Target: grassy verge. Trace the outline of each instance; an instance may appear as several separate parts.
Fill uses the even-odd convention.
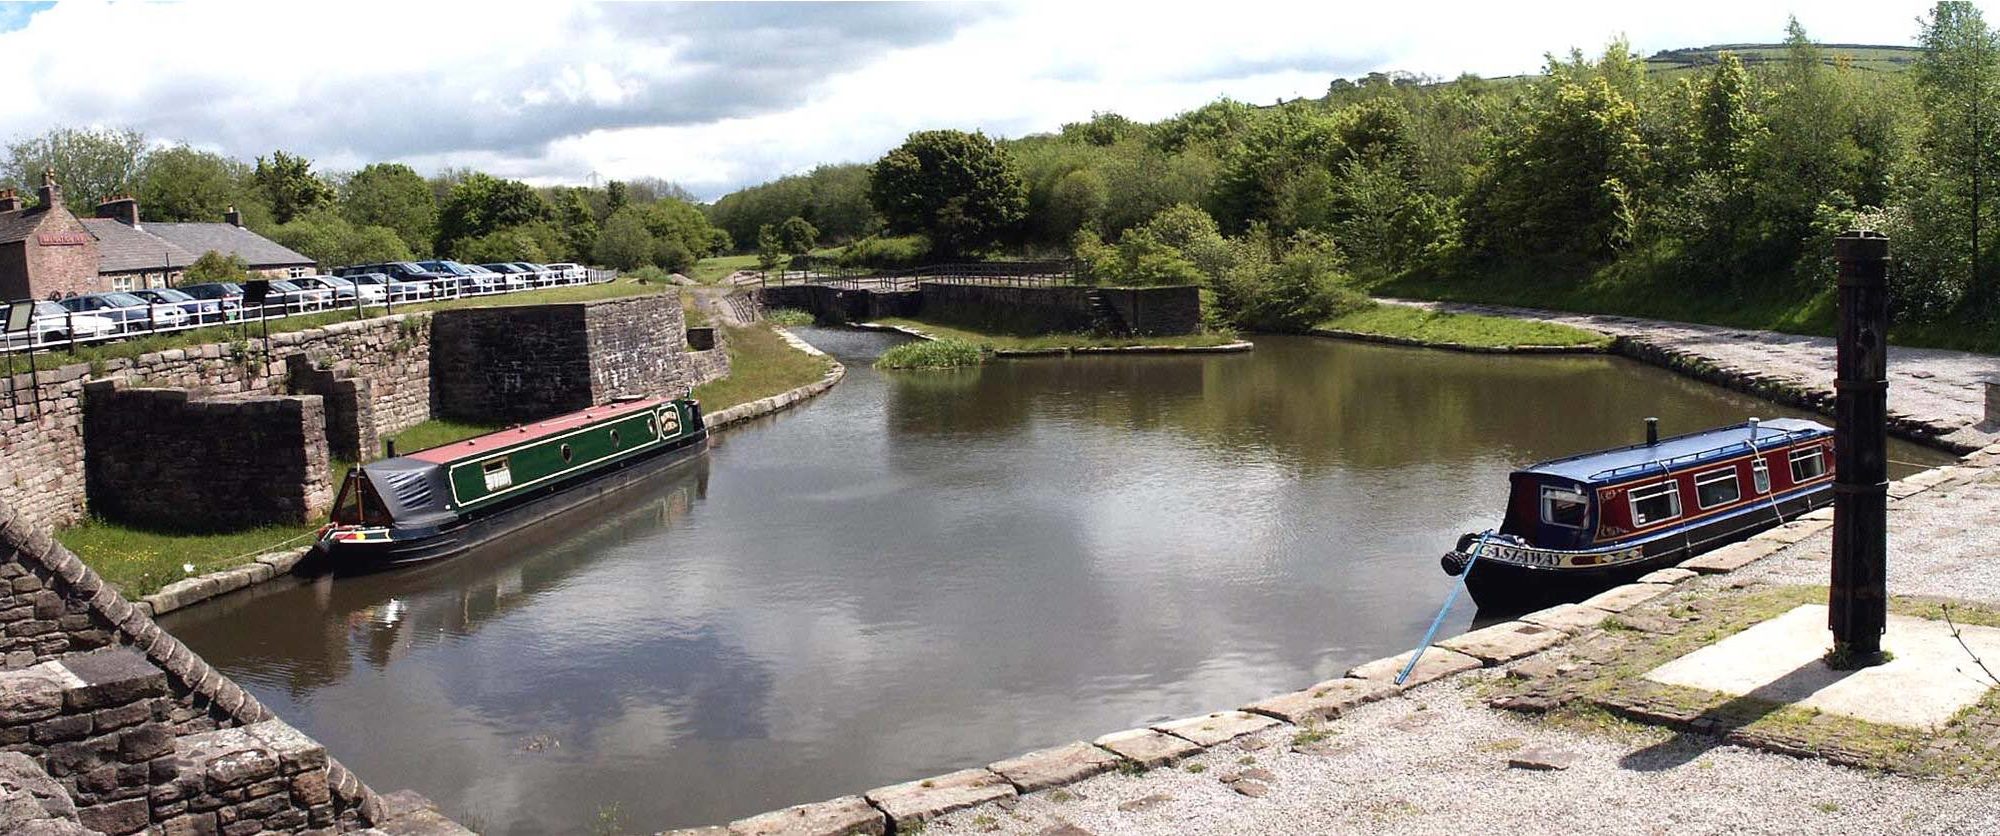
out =
[[[731,365],[731,373],[728,377],[707,383],[695,389],[694,394],[701,402],[704,411],[711,414],[726,408],[784,392],[818,380],[826,374],[829,367],[826,358],[805,353],[793,347],[765,324],[741,327],[726,327],[727,350]]]
[[[1410,339],[1430,343],[1451,343],[1481,347],[1548,346],[1587,346],[1608,344],[1611,340],[1604,335],[1568,326],[1491,316],[1430,311],[1400,305],[1383,304],[1339,316],[1318,324],[1320,328]]]
[[[149,529],[94,519],[58,532],[56,538],[131,599],[142,597],[173,581],[239,565],[263,553],[306,545],[310,536],[326,521],[322,518],[305,524],[264,526],[236,531],[199,533]],[[492,427],[435,420],[411,427],[395,435],[400,453],[444,444],[490,431]],[[336,491],[353,463],[335,460],[332,465],[332,478]]]
[[[1028,350],[1093,347],[1158,346],[1215,346],[1237,341],[1234,334],[1214,333],[1174,336],[1113,336],[1073,333],[1020,336],[980,332],[961,327],[908,318],[885,318],[878,322],[919,330],[942,339],[955,339],[991,350]]]
[[[37,368],[47,370],[77,363],[100,364],[108,360],[134,358],[148,353],[211,343],[247,343],[254,346],[264,333],[263,326],[254,320],[77,347],[74,353],[63,348],[31,354]],[[398,304],[395,313],[404,313],[464,308],[578,302],[672,291],[673,285],[643,284],[623,279],[603,284],[570,286],[437,302]],[[272,335],[302,331],[357,319],[352,308],[269,320],[269,331]],[[372,308],[365,311],[367,318],[387,315],[382,309]],[[20,372],[27,369],[25,362],[19,365]]]
[[[759,256],[755,254],[740,255],[718,256],[702,259],[696,263],[689,274],[689,278],[703,284],[715,284],[738,270],[757,270]]]
[[[876,368],[893,369],[946,369],[980,365],[985,354],[978,345],[957,338],[947,338],[934,341],[914,341],[895,346],[882,354],[875,363]]]
[[[811,313],[801,310],[790,308],[775,308],[765,312],[765,319],[774,325],[785,326],[805,326],[814,324],[816,320]]]

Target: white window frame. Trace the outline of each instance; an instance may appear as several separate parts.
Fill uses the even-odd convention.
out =
[[[135,289],[135,279],[130,275],[116,275],[112,277],[112,291],[117,292],[129,292]]]
[[[1753,479],[1752,486],[1754,490],[1754,495],[1764,495],[1770,493],[1771,489],[1770,473],[1767,461],[1763,456],[1759,455],[1754,459],[1753,468]]]
[[[1731,466],[1696,474],[1694,478],[1697,506],[1700,511],[1728,505],[1741,500],[1743,496],[1741,482],[1735,467]],[[1712,504],[1703,502],[1702,487],[1727,480],[1735,490],[1733,495],[1727,499]]]
[[[1586,527],[1589,515],[1589,500],[1587,495],[1575,490],[1561,487],[1544,485],[1540,490],[1540,510],[1542,523],[1555,526],[1580,530]],[[1556,521],[1550,512],[1550,503],[1552,499],[1572,500],[1576,503],[1583,505],[1585,509],[1583,521],[1573,525]]]
[[[507,489],[513,486],[510,464],[508,457],[502,456],[482,463],[482,471],[486,488],[489,493]]]
[[[287,278],[299,278],[311,275],[309,268],[303,267],[292,267],[287,269]]]
[[[1824,447],[1816,445],[1811,447],[1791,450],[1788,457],[1793,483],[1799,484],[1810,479],[1818,478],[1827,472]],[[1801,476],[1799,470],[1799,463],[1812,459],[1819,459],[1819,472],[1808,476]]]
[[[1670,478],[1664,481],[1633,489],[1628,492],[1628,503],[1635,527],[1647,526],[1680,518],[1683,514],[1683,505],[1679,491],[1679,482]],[[1642,499],[1649,500],[1663,494],[1670,497],[1673,510],[1670,514],[1654,519],[1642,519],[1637,505]]]

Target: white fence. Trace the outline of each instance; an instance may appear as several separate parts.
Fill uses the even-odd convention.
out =
[[[489,275],[418,281],[392,281],[387,285],[350,285],[344,288],[305,288],[297,292],[282,292],[273,286],[263,305],[244,307],[241,297],[153,303],[74,311],[53,302],[36,302],[27,329],[0,335],[0,351],[13,352],[72,348],[156,334],[226,325],[237,325],[344,310],[353,312],[356,319],[394,312],[396,306],[509,294],[555,287],[607,283],[618,278],[616,270],[544,271],[529,274]]]

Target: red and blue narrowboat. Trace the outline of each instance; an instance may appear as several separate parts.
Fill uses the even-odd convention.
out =
[[[1496,532],[1464,535],[1441,560],[1447,574],[1460,575],[1471,565],[1466,588],[1481,606],[1540,599],[1614,585],[1832,504],[1833,431],[1817,422],[1795,419],[1759,420],[1660,440],[1650,418],[1647,442],[1543,462],[1512,472],[1506,515]]]
[[[351,470],[339,491],[329,524],[321,532],[308,566],[338,572],[358,572],[451,557],[565,511],[571,510],[706,453],[708,433],[696,400],[656,397],[627,399],[445,445],[360,465]]]

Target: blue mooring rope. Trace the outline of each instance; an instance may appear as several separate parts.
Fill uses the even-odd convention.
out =
[[[1467,563],[1440,610],[1434,619],[1419,645],[1414,650],[1411,659],[1397,675],[1394,684],[1400,686],[1406,681],[1431,643],[1459,593],[1465,586],[1471,572],[1492,530],[1479,534],[1479,539],[1469,554]]]

